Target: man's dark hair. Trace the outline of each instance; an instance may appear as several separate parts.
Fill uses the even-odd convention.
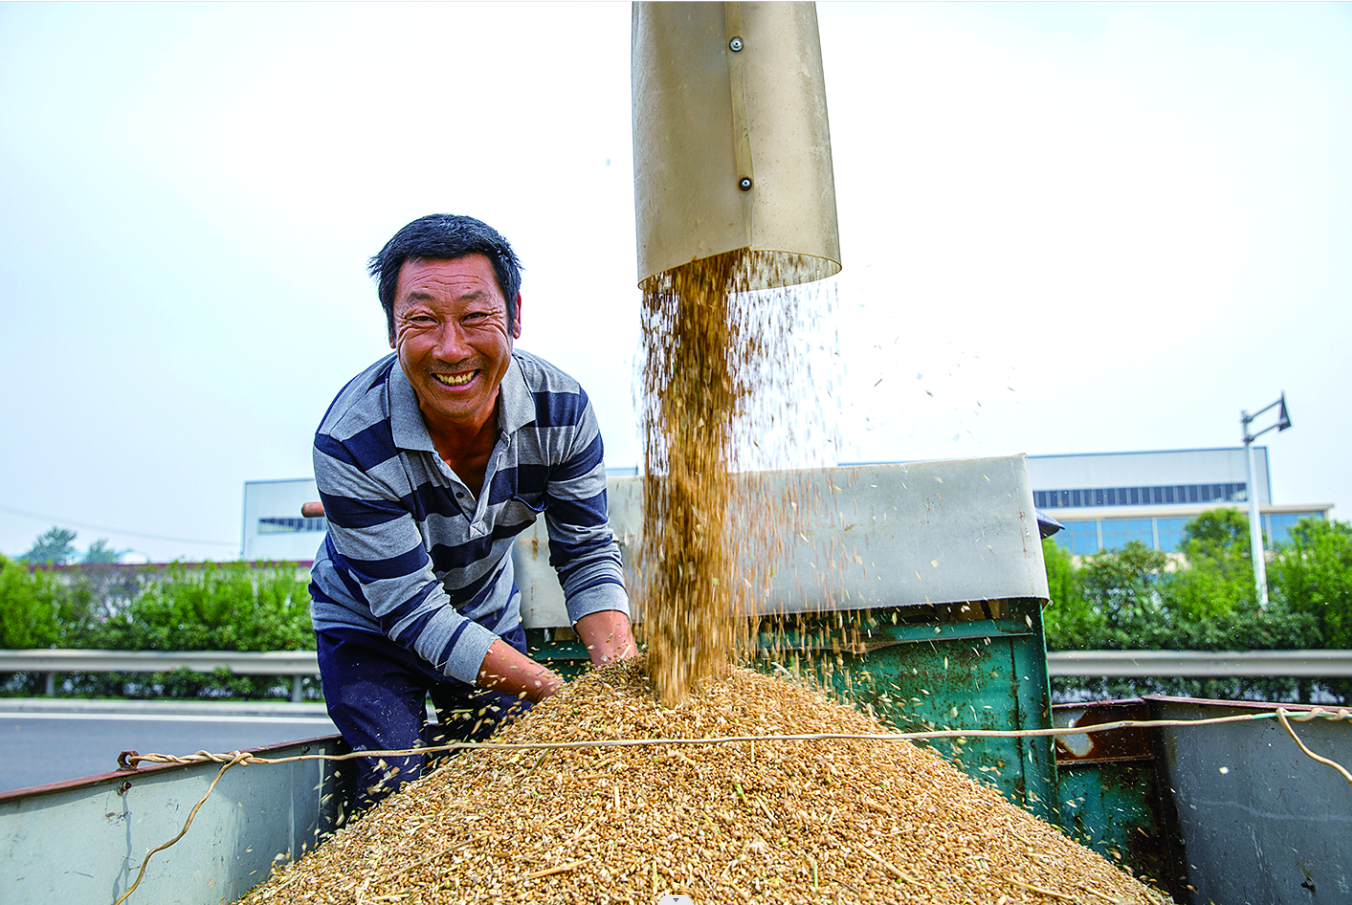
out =
[[[399,275],[403,265],[407,260],[454,259],[474,254],[483,254],[492,264],[499,289],[503,295],[507,305],[507,325],[509,333],[515,328],[516,304],[521,282],[521,264],[507,240],[490,226],[472,217],[448,214],[433,214],[415,220],[398,231],[368,263],[368,273],[378,281],[378,295],[386,316],[390,342],[395,340],[393,308]]]

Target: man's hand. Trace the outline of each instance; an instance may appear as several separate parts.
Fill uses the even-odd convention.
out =
[[[494,641],[484,659],[476,680],[477,686],[538,703],[553,694],[565,682],[560,676],[499,639]],[[633,657],[638,653],[627,615],[619,611],[601,611],[584,617],[576,623],[577,634],[586,647],[593,664],[597,666]]]
[[[593,665],[598,666],[636,656],[638,652],[627,615],[621,611],[608,610],[593,613],[579,619],[575,626],[576,632],[586,647]]]
[[[500,639],[494,641],[483,661],[476,680],[477,686],[538,703],[553,694],[565,683],[561,677],[541,664],[537,663]]]

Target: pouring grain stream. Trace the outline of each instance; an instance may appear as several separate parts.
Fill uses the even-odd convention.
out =
[[[644,633],[655,693],[669,707],[686,700],[693,687],[724,677],[735,651],[746,639],[736,631],[745,623],[734,616],[738,600],[730,569],[735,558],[726,529],[731,486],[733,426],[738,404],[749,392],[737,357],[752,354],[755,347],[744,344],[736,297],[730,290],[742,251],[693,262],[650,280],[643,299],[645,349],[643,429],[645,463],[643,543],[640,559],[643,577]]]
[[[643,284],[644,359],[642,421],[644,448],[643,544],[640,555],[642,626],[655,693],[665,705],[676,706],[703,685],[724,677],[732,664],[750,655],[760,593],[796,521],[812,507],[810,492],[792,484],[773,492],[753,467],[776,466],[801,443],[831,444],[830,435],[811,399],[810,358],[794,331],[816,331],[819,302],[806,288],[755,289],[784,283],[781,271],[796,272],[803,267],[797,256],[741,249],[693,261],[649,278]]]

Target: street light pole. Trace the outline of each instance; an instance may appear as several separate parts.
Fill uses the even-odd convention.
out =
[[[1251,552],[1257,597],[1260,607],[1266,607],[1268,600],[1264,551],[1262,537],[1261,517],[1255,476],[1256,472],[1252,443],[1259,436],[1274,429],[1282,432],[1291,426],[1283,393],[1279,399],[1250,416],[1246,411],[1241,411],[1241,421],[1246,460],[1247,482],[1247,494],[1249,506],[1249,521],[1251,540]],[[1254,433],[1249,433],[1249,426],[1258,416],[1279,405],[1278,422]]]
[[[1265,557],[1262,539],[1261,518],[1255,476],[1256,471],[1252,446],[1253,437],[1247,434],[1247,421],[1245,421],[1245,448],[1249,513],[1249,522],[1251,541],[1251,555],[1258,602],[1260,607],[1266,607],[1268,600],[1265,566]]]

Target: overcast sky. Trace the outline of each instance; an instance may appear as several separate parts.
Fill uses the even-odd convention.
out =
[[[641,457],[634,401],[638,331],[629,92],[630,7],[626,4],[128,4],[0,3],[0,272],[3,441],[0,445],[0,553],[19,554],[53,524],[76,529],[81,551],[99,537],[157,560],[238,556],[243,482],[309,476],[312,431],[339,386],[388,349],[365,261],[404,222],[437,210],[473,214],[505,232],[525,261],[522,346],[574,372],[597,403],[611,466],[634,466]],[[823,4],[819,7],[844,269],[822,295],[836,300],[826,331],[842,461],[894,461],[1005,455],[1240,446],[1240,415],[1287,395],[1294,428],[1267,435],[1276,503],[1336,503],[1335,518],[1352,510],[1349,336],[1352,331],[1352,9],[1348,4]]]

